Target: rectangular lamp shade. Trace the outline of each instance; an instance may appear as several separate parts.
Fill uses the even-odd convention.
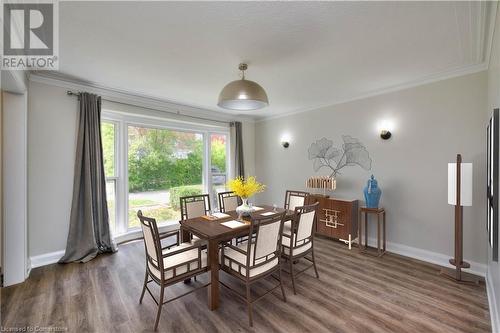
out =
[[[461,192],[460,190],[461,203],[458,205],[465,206],[472,206],[472,179],[473,171],[472,163],[461,163]],[[448,163],[448,204],[452,205],[456,205],[456,185],[457,181],[456,176],[456,169],[457,171],[456,163]]]

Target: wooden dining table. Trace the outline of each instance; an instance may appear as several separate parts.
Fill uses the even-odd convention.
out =
[[[218,308],[219,304],[219,245],[220,243],[229,241],[234,238],[248,235],[252,219],[258,217],[267,212],[274,212],[279,213],[285,211],[283,208],[275,208],[269,205],[257,205],[262,209],[255,211],[248,217],[242,218],[246,225],[236,228],[232,228],[222,225],[221,223],[237,219],[238,215],[235,211],[225,212],[229,217],[214,219],[208,216],[203,216],[179,221],[180,223],[181,236],[182,242],[189,242],[192,234],[208,242],[208,260],[207,265],[209,266],[211,283],[208,289],[208,306],[210,310],[214,310]],[[291,218],[295,212],[286,209],[286,218]]]

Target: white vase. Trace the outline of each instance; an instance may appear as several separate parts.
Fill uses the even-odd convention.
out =
[[[246,216],[250,215],[251,212],[253,212],[253,208],[248,205],[248,198],[241,198],[242,200],[242,204],[236,208],[236,211],[239,215]]]

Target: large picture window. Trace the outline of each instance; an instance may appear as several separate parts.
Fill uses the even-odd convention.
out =
[[[203,190],[203,134],[194,132],[185,132],[161,129],[132,126],[128,126],[128,227],[140,226],[136,215],[139,208],[147,217],[152,217],[161,222],[180,219],[179,197],[192,194],[201,194]]]
[[[140,227],[136,212],[141,209],[144,215],[155,218],[160,226],[167,223],[177,223],[180,219],[180,197],[194,194],[209,193],[212,199],[212,207],[217,209],[217,193],[226,190],[228,163],[229,134],[227,128],[223,127],[205,129],[201,126],[180,126],[174,123],[121,115],[107,114],[103,116],[102,134],[105,170],[106,170],[108,205],[112,227],[114,234],[123,234]]]

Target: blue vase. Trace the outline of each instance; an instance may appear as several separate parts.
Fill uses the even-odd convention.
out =
[[[379,203],[381,195],[381,191],[379,187],[378,188],[378,183],[375,179],[373,175],[372,175],[370,179],[368,180],[367,185],[364,189],[364,195],[367,209],[368,208],[378,208]]]

